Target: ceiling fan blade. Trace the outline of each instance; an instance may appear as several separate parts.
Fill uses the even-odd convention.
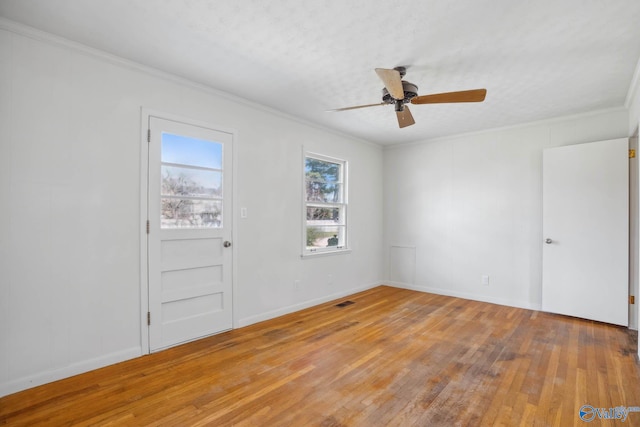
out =
[[[404,107],[403,111],[396,111],[399,127],[402,128],[415,124],[415,121],[408,107],[409,106],[404,106]]]
[[[477,102],[483,102],[487,93],[486,89],[476,89],[474,90],[461,91],[435,94],[418,96],[411,99],[411,104],[424,104],[447,103]]]
[[[388,69],[376,68],[375,70],[378,76],[383,82],[385,87],[389,93],[393,98],[401,100],[404,99],[404,91],[401,78],[400,72],[394,69]]]
[[[335,112],[351,110],[355,109],[366,108],[376,106],[384,105],[388,105],[389,104],[382,102],[384,103],[380,103],[363,105],[348,107],[335,109],[329,110],[325,110],[328,112]]]

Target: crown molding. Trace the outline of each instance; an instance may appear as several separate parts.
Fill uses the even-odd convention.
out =
[[[551,118],[494,128],[446,136],[399,144],[384,146],[385,151],[390,150],[439,142],[449,141],[467,137],[485,135],[490,133],[508,131],[537,126],[542,126],[560,122],[590,117],[603,114],[629,111],[625,106],[597,110],[581,113]]]
[[[68,49],[81,54],[111,63],[115,65],[152,76],[176,84],[187,87],[249,107],[267,113],[347,139],[374,148],[382,149],[382,145],[350,135],[312,121],[291,115],[271,107],[266,106],[214,87],[200,83],[148,66],[106,52],[29,26],[4,18],[0,16],[0,29],[41,42]]]

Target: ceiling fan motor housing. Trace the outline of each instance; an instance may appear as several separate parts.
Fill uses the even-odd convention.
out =
[[[409,103],[411,99],[418,95],[418,87],[414,84],[406,81],[402,81],[403,88],[404,94],[404,98],[401,100],[397,100],[391,96],[386,88],[381,89],[383,94],[382,101],[386,103],[391,104],[396,103],[396,101],[402,101],[403,104]]]

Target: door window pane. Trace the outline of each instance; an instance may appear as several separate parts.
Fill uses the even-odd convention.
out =
[[[162,132],[161,149],[161,229],[222,227],[222,214],[223,210],[222,197],[223,167],[222,160],[222,143],[173,134]]]
[[[166,133],[162,133],[162,154],[161,161],[164,163],[170,163],[196,166],[214,169],[222,169],[222,145],[221,143]]]
[[[184,198],[161,198],[162,209],[161,224],[161,228],[203,228],[220,227],[222,224],[222,201],[218,200],[186,199]]]
[[[161,169],[162,179],[162,185],[161,187],[162,195],[173,195],[203,197],[222,197],[221,185],[222,173],[219,171],[215,171],[162,165]]]

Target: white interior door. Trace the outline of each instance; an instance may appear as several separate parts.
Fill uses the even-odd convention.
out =
[[[231,172],[232,134],[151,116],[149,122],[148,247],[149,331],[149,350],[154,351],[230,329],[232,325],[232,251],[230,247],[232,219],[231,206]]]
[[[547,149],[543,154],[543,231],[545,241],[543,245],[543,274],[542,309],[546,311],[621,325],[628,325],[628,139],[612,140]]]

